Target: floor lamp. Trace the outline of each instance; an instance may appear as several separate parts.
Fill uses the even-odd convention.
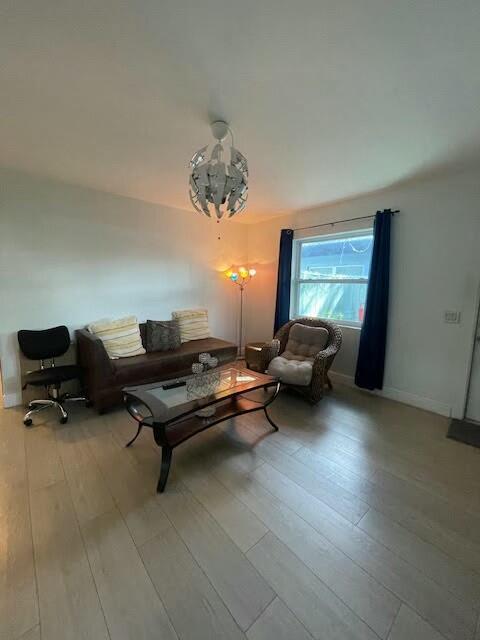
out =
[[[247,269],[244,267],[240,267],[237,271],[228,270],[225,275],[235,284],[240,288],[240,310],[239,329],[238,358],[242,357],[243,327],[243,295],[246,284],[256,275],[256,269]]]

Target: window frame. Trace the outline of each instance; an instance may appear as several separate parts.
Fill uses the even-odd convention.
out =
[[[370,267],[368,277],[356,278],[336,278],[334,279],[325,277],[305,279],[300,278],[300,262],[302,245],[318,242],[337,239],[358,237],[365,235],[373,235],[373,225],[365,225],[365,223],[360,227],[356,227],[349,230],[338,231],[333,233],[329,230],[319,234],[318,231],[315,235],[303,234],[298,237],[294,234],[292,258],[291,284],[290,289],[291,294],[290,299],[290,318],[295,319],[301,317],[298,311],[300,284],[315,284],[330,283],[334,282],[338,284],[364,284],[368,285],[370,273]],[[357,329],[361,329],[363,322],[348,320],[340,320],[318,316],[318,318],[327,321],[333,322],[339,326]]]

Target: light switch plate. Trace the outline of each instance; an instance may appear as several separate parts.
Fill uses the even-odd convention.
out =
[[[457,311],[448,310],[444,312],[444,322],[446,323],[459,324],[460,322],[460,313],[461,312]]]

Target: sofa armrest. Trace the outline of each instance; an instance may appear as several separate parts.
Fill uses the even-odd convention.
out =
[[[101,339],[84,329],[76,331],[77,353],[77,358],[78,364],[82,367],[85,386],[90,399],[95,403],[96,390],[103,388],[109,384],[114,377],[115,372]]]

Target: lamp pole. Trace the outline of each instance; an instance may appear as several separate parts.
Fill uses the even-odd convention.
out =
[[[238,355],[237,359],[241,359],[242,355],[242,349],[243,327],[243,301],[244,285],[242,282],[240,285],[240,319],[239,340]]]
[[[252,268],[248,270],[244,267],[240,267],[236,273],[236,271],[228,270],[225,274],[233,283],[239,286],[240,290],[240,308],[239,331],[238,348],[237,359],[241,359],[242,355],[243,333],[243,297],[245,286],[256,274],[256,270]]]

